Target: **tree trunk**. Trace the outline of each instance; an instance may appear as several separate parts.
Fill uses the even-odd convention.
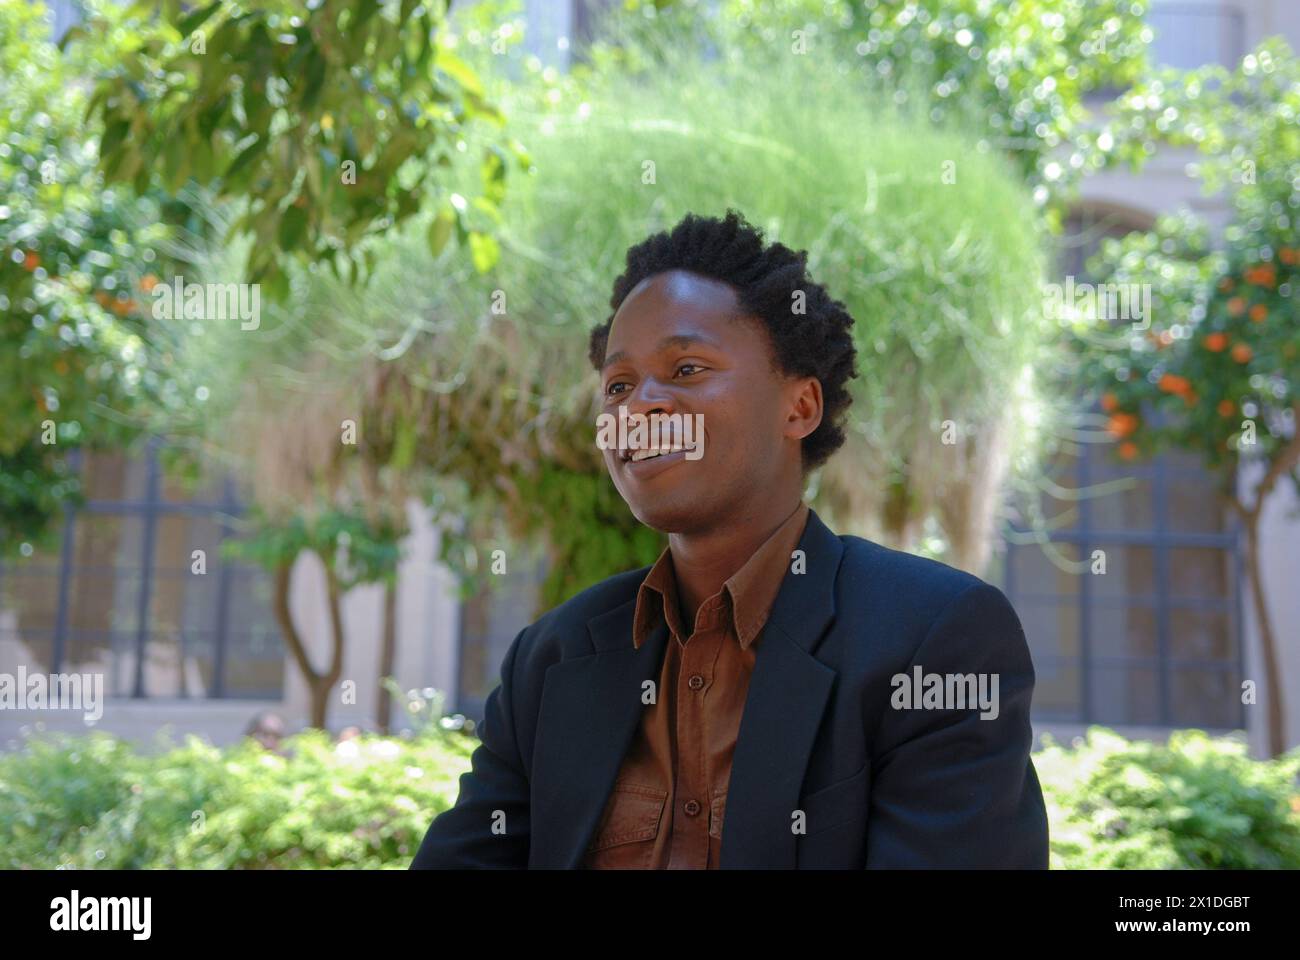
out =
[[[326,726],[330,688],[317,680],[310,683],[309,689],[310,695],[310,726],[314,728],[324,730]]]
[[[383,621],[378,683],[377,714],[377,726],[380,733],[387,735],[390,731],[391,703],[390,692],[384,681],[393,674],[395,661],[396,607],[396,581],[385,581],[384,588]]]
[[[1261,504],[1257,504],[1253,511],[1241,510],[1246,536],[1245,563],[1259,634],[1263,665],[1266,678],[1268,704],[1267,727],[1269,756],[1276,757],[1285,751],[1285,737],[1283,693],[1274,636],[1260,570],[1258,530]]]
[[[330,565],[325,563],[331,618],[333,647],[330,668],[324,675],[313,668],[300,635],[293,620],[289,601],[292,569],[296,557],[276,567],[274,583],[273,610],[286,644],[308,687],[310,703],[310,726],[325,730],[329,697],[341,674],[342,664],[343,636],[339,602],[339,592],[337,580]]]
[[[344,629],[341,613],[341,590],[333,564],[326,562],[325,569],[331,629],[331,656],[329,670],[319,679],[320,687],[319,698],[321,702],[319,724],[321,729],[325,728],[326,711],[330,695],[341,678],[344,643]]]
[[[1247,539],[1245,561],[1260,638],[1261,652],[1266,673],[1269,704],[1268,721],[1268,749],[1271,757],[1278,757],[1286,748],[1285,709],[1276,646],[1264,590],[1259,553],[1259,523],[1266,501],[1279,480],[1290,473],[1300,461],[1300,401],[1292,405],[1293,422],[1298,425],[1285,445],[1266,465],[1265,472],[1255,488],[1252,505],[1248,508],[1240,495],[1228,499],[1243,523]]]

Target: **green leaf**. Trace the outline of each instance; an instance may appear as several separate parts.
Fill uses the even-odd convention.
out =
[[[289,251],[298,249],[299,244],[302,239],[308,223],[308,217],[306,211],[295,203],[291,203],[282,214],[278,231],[279,246],[282,250]]]
[[[187,37],[196,29],[209,19],[222,5],[221,0],[217,0],[206,7],[199,8],[180,19],[176,26],[182,36]]]
[[[469,231],[469,245],[472,261],[476,270],[480,273],[486,273],[496,265],[500,256],[500,246],[494,237],[488,234],[477,231]]]
[[[453,228],[455,224],[455,218],[450,212],[443,210],[434,218],[428,233],[428,243],[431,254],[436,257],[441,253],[450,237]]]
[[[223,177],[229,185],[235,183],[240,171],[255,159],[265,149],[267,141],[261,137],[257,137],[254,141],[244,148],[230,165],[224,173]]]

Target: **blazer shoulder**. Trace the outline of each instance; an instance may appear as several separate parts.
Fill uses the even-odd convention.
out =
[[[586,588],[543,614],[523,631],[522,643],[535,651],[539,646],[550,647],[555,642],[571,641],[574,637],[586,637],[586,622],[635,600],[640,585],[652,567],[648,566],[616,574]]]
[[[895,549],[858,536],[843,535],[844,557],[841,567],[841,579],[847,578],[846,591],[848,596],[861,595],[863,590],[880,591],[893,602],[914,602],[924,609],[937,613],[958,597],[970,590],[981,587],[1002,593],[997,587],[972,574],[940,561]]]
[[[994,630],[1009,638],[1019,633],[1024,643],[1017,615],[1001,589],[974,575],[942,562],[901,551],[855,536],[842,536],[844,554],[836,587],[837,621],[853,637],[872,638],[860,641],[876,657],[883,657],[891,672],[896,672],[912,661],[923,642],[945,618],[957,617],[969,626],[978,624],[981,630]]]

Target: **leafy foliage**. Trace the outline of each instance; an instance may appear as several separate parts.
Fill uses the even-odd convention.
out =
[[[1121,457],[1131,459],[1171,446],[1198,452],[1214,468],[1230,468],[1244,455],[1271,460],[1288,447],[1300,395],[1300,181],[1300,63],[1283,43],[1273,40],[1247,57],[1235,74],[1215,65],[1182,77],[1167,75],[1153,79],[1127,97],[1118,128],[1143,145],[1158,137],[1177,145],[1194,145],[1204,158],[1196,167],[1208,190],[1229,189],[1234,217],[1224,232],[1224,249],[1213,249],[1204,224],[1188,215],[1163,219],[1154,230],[1107,243],[1096,259],[1096,272],[1105,282],[1151,285],[1153,322],[1149,330],[1113,334],[1105,319],[1080,318],[1076,340],[1085,380],[1100,397]],[[1233,469],[1218,469],[1226,491],[1232,488]]]
[[[1039,398],[1026,375],[1051,347],[1036,296],[1043,260],[1033,202],[1006,159],[955,121],[944,129],[864,90],[859,98],[845,97],[841,79],[813,59],[760,52],[748,44],[743,58],[707,58],[696,44],[623,51],[657,57],[651,70],[608,58],[543,92],[502,81],[497,94],[528,146],[538,172],[513,188],[503,208],[502,259],[482,281],[459,276],[455,301],[427,287],[423,295],[462,337],[439,339],[429,362],[443,381],[464,369],[468,381],[435,447],[444,467],[519,515],[544,494],[538,458],[560,464],[573,484],[604,472],[590,442],[596,382],[584,359],[589,325],[608,315],[610,287],[628,246],[690,212],[718,214],[734,204],[772,238],[809,251],[809,268],[854,314],[862,375],[855,383],[849,446],[830,462],[815,495],[819,509],[848,531],[894,541],[884,500],[890,490],[908,491],[907,526],[933,519],[947,484],[961,483],[970,473],[940,441],[940,421],[959,417],[975,434],[981,421],[1015,419],[1022,405],[1006,403],[1009,383],[1029,407]],[[629,540],[634,521],[597,532],[595,511],[587,510],[588,545],[553,557],[554,565],[573,572],[605,550],[607,535]],[[541,532],[579,548],[572,515],[551,508]],[[497,290],[510,304],[502,315],[482,319]],[[1017,453],[1034,445],[1033,429],[1014,430]],[[491,394],[504,387],[519,399],[503,403]],[[497,452],[472,438],[500,438]],[[944,180],[944,160],[952,161],[955,176]]]
[[[1128,88],[1146,72],[1153,33],[1145,22],[1147,0],[910,0],[864,0],[858,3],[805,0],[771,4],[755,0],[725,0],[713,16],[691,0],[666,5],[632,1],[627,4],[636,14],[612,21],[607,41],[593,53],[593,63],[620,62],[634,69],[655,70],[657,59],[670,49],[701,44],[740,64],[753,66],[765,56],[798,54],[832,77],[843,95],[884,95],[899,104],[914,103],[934,123],[946,126],[956,119],[987,142],[1008,153],[1054,222],[1079,177],[1133,156],[1111,137],[1101,137],[1087,121],[1087,98]]]
[[[250,201],[232,230],[253,235],[246,271],[250,283],[264,283],[277,299],[288,293],[287,261],[320,262],[342,271],[362,264],[361,240],[414,216],[429,192],[446,229],[431,243],[444,243],[453,224],[485,269],[492,259],[483,230],[469,225],[465,198],[439,194],[432,173],[465,146],[460,136],[475,122],[501,125],[502,115],[483,96],[478,80],[448,42],[439,3],[322,0],[305,5],[277,0],[247,10],[221,0],[190,9],[172,0],[163,4],[162,18],[116,65],[101,72],[90,106],[103,123],[102,167],[111,180],[129,182],[142,192],[156,172],[173,193],[192,178],[202,186],[215,185],[218,198]],[[527,164],[527,157],[514,141],[486,146],[482,154],[482,192],[474,203],[490,216],[503,195],[508,160]],[[132,17],[152,24],[157,4],[143,3],[133,7]],[[112,28],[103,19],[90,22],[91,34]]]
[[[452,803],[476,741],[444,721],[417,723],[411,739],[367,737],[335,744],[317,730],[289,738],[272,754],[250,739],[221,750],[192,737],[179,747],[164,743],[148,755],[108,735],[27,737],[18,751],[0,754],[0,868],[267,868],[407,867],[432,817]],[[1300,750],[1274,761],[1253,761],[1238,741],[1211,738],[1199,731],[1174,731],[1168,744],[1126,740],[1103,728],[1091,728],[1085,740],[1070,748],[1051,742],[1034,757],[1049,812],[1053,869],[1293,869],[1300,866]]]
[[[282,519],[272,518],[255,509],[245,521],[247,532],[243,537],[227,542],[224,548],[230,555],[257,564],[270,571],[289,563],[303,551],[315,552],[325,565],[333,570],[343,591],[360,584],[395,581],[401,556],[399,541],[405,532],[396,526],[387,512],[371,517],[360,511],[330,508],[314,515],[294,514]]]
[[[77,496],[77,484],[67,476],[66,452],[80,445],[122,443],[133,434],[123,415],[150,388],[140,297],[153,278],[148,272],[158,259],[155,247],[164,234],[159,205],[151,198],[134,198],[130,191],[106,189],[96,167],[95,127],[82,124],[87,95],[75,79],[113,57],[115,43],[64,57],[50,40],[46,8],[38,3],[3,3],[0,12],[0,184],[0,423],[0,551],[27,551],[46,538],[62,503]]]
[[[1253,761],[1240,741],[1212,738],[1197,730],[1173,731],[1167,744],[1127,740],[1104,728],[1089,728],[1085,741],[1070,749],[1051,742],[1034,759],[1049,811],[1052,869],[1294,869],[1300,866],[1300,793],[1296,782],[1300,769],[1300,749],[1273,761]]]
[[[432,818],[455,801],[458,775],[466,769],[474,739],[435,726],[410,739],[363,736],[335,744],[321,731],[311,731],[286,739],[275,753],[248,739],[222,750],[191,736],[180,746],[160,745],[161,753],[141,754],[124,742],[100,733],[85,737],[29,736],[20,751],[0,755],[0,826],[7,839],[0,851],[0,867],[7,869],[66,867],[140,869],[197,868],[201,869],[406,868]]]

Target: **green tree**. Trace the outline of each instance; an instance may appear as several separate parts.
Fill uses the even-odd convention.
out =
[[[1080,178],[1126,158],[1119,145],[1090,124],[1088,98],[1128,88],[1146,73],[1153,34],[1146,22],[1147,0],[908,0],[789,0],[775,5],[757,0],[724,0],[711,16],[690,0],[665,3],[628,0],[628,16],[608,18],[590,57],[596,70],[613,61],[632,71],[656,71],[675,49],[703,46],[721,58],[758,70],[765,56],[798,56],[835,79],[842,96],[870,94],[917,107],[917,114],[941,126],[958,119],[966,129],[1009,155],[1054,227]]]
[[[129,412],[151,389],[141,300],[161,260],[157,249],[166,236],[158,197],[135,198],[129,189],[106,189],[96,166],[96,127],[83,125],[87,96],[78,78],[115,59],[126,33],[111,34],[107,44],[62,55],[49,37],[48,12],[41,3],[4,3],[0,5],[0,191],[0,455],[0,553],[28,555],[48,537],[64,504],[78,498],[79,486],[67,463],[67,453],[80,446],[121,444],[134,434]]]
[[[250,518],[248,535],[230,543],[230,554],[263,566],[274,578],[273,611],[292,657],[308,685],[310,697],[310,726],[324,729],[328,716],[329,699],[342,674],[346,635],[341,605],[342,597],[352,587],[367,583],[382,583],[385,588],[385,606],[383,618],[384,651],[381,657],[379,723],[382,732],[388,733],[389,692],[381,683],[392,670],[394,615],[392,599],[400,553],[398,544],[406,529],[394,526],[385,513],[373,520],[362,507],[351,510],[330,509],[309,517],[300,512],[280,521],[259,513]],[[319,557],[325,572],[330,628],[330,646],[325,666],[318,668],[313,662],[289,608],[291,572],[298,556],[309,552]]]
[[[592,440],[598,388],[585,356],[588,327],[609,314],[608,293],[627,247],[691,211],[719,214],[734,204],[776,239],[810,250],[811,269],[859,318],[858,334],[864,370],[849,444],[809,489],[819,508],[853,531],[925,549],[937,529],[967,564],[980,565],[1000,475],[1037,441],[1033,427],[1020,428],[1021,405],[1006,402],[1008,383],[1029,408],[1041,401],[1031,373],[1052,345],[1037,299],[1043,256],[1032,198],[1008,159],[955,122],[945,129],[870,95],[845,98],[840,78],[799,57],[710,61],[693,45],[666,50],[659,70],[637,73],[615,60],[548,87],[544,69],[528,60],[482,71],[533,159],[537,171],[514,185],[502,208],[501,260],[482,276],[444,258],[429,262],[414,232],[388,243],[366,301],[305,292],[327,282],[315,276],[288,308],[297,322],[357,323],[394,348],[386,353],[419,398],[417,460],[433,474],[462,484],[472,505],[461,556],[484,556],[483,545],[504,536],[541,540],[551,551],[541,605],[551,606],[598,579],[651,560],[663,541],[632,519],[609,482]],[[947,418],[967,428],[961,445],[943,443]],[[945,157],[960,166],[955,181],[943,181]],[[357,352],[342,350],[338,376]],[[509,75],[509,65],[525,70],[529,83]]]
[[[481,122],[500,127],[504,117],[483,97],[478,78],[455,53],[454,35],[446,27],[446,4],[368,0],[325,0],[305,5],[277,0],[247,10],[223,0],[189,9],[176,0],[162,4],[140,3],[131,9],[134,22],[150,25],[116,63],[100,71],[90,109],[102,121],[101,164],[110,180],[130,182],[142,193],[156,175],[174,193],[190,180],[214,189],[218,199],[241,200],[241,214],[231,225],[232,233],[254,236],[244,273],[279,298],[288,292],[288,262],[324,263],[343,273],[367,267],[362,241],[433,206],[438,211],[431,244],[444,243],[454,227],[485,269],[495,250],[482,218],[492,218],[504,192],[508,164],[528,161],[517,142],[485,141],[481,155],[482,193],[473,201],[480,218],[471,217],[467,201],[439,190],[438,170],[451,164],[469,130]],[[83,34],[100,35],[115,28],[110,19],[92,18]]]
[[[1035,372],[1047,369],[1044,329],[1021,316],[1014,292],[1037,291],[1039,227],[1055,223],[1079,177],[1122,158],[1116,145],[1087,128],[1085,97],[1130,84],[1144,70],[1150,37],[1141,3],[1046,0],[1002,4],[902,2],[761,4],[732,0],[713,11],[694,3],[628,3],[598,24],[598,38],[559,88],[533,100],[513,86],[503,92],[539,172],[504,210],[503,261],[491,282],[525,307],[493,322],[487,335],[462,335],[476,357],[467,384],[447,398],[438,455],[486,504],[479,542],[507,524],[547,539],[554,553],[542,604],[549,606],[611,571],[647,562],[663,544],[628,517],[591,454],[564,439],[581,433],[587,401],[581,326],[605,314],[604,297],[625,246],[682,214],[737,203],[780,240],[809,248],[815,273],[840,290],[858,318],[865,374],[859,382],[849,446],[815,480],[809,495],[845,528],[982,572],[1004,477],[1030,471],[1061,412]],[[983,161],[1000,153],[1011,159],[1006,181],[1026,184],[1034,205],[977,213],[979,190],[962,177],[995,177]],[[461,354],[453,344],[433,360],[434,381],[462,375]],[[938,182],[944,156],[960,167],[958,198]],[[652,188],[638,180],[647,159],[672,172]],[[939,443],[943,421],[962,422],[961,443]],[[996,240],[983,231],[991,221],[1009,228]],[[495,455],[485,438],[510,437]],[[498,356],[492,336],[509,343]]]
[[[87,114],[102,127],[98,156],[105,177],[143,191],[155,184],[202,210],[209,228],[187,246],[192,279],[256,284],[267,289],[270,310],[298,283],[327,269],[362,291],[375,266],[374,243],[419,219],[428,249],[438,255],[453,235],[475,270],[488,270],[498,255],[494,231],[510,165],[529,163],[521,145],[500,133],[504,117],[485,97],[474,72],[459,57],[443,3],[324,0],[304,6],[284,0],[246,9],[222,1],[188,9],[179,3],[137,4],[125,15],[133,38],[112,63],[99,63]],[[267,335],[174,317],[156,318],[148,333],[158,375],[167,382],[152,407],[151,424],[177,444],[258,475],[258,461],[280,460],[271,482],[250,484],[256,504],[245,548],[275,576],[275,608],[288,646],[312,691],[312,723],[323,724],[329,691],[338,681],[344,638],[337,608],[340,594],[360,582],[385,584],[381,677],[392,670],[396,563],[409,481],[388,466],[388,454],[402,455],[391,434],[363,427],[363,442],[350,450],[339,445],[337,422],[328,429],[333,441],[299,449],[303,457],[284,458],[285,447],[257,447],[269,436],[293,436],[300,421],[299,387],[318,357],[346,344],[348,335],[313,322]],[[321,670],[311,665],[288,610],[289,576],[296,555],[310,549],[324,561],[334,627],[329,663]],[[97,48],[120,30],[116,14],[93,16],[69,38],[68,49]],[[402,429],[401,421],[368,397],[353,396],[344,416]],[[338,573],[343,535],[385,563],[364,565],[352,579]],[[343,383],[370,382],[365,355],[354,354]],[[472,167],[476,182],[458,193],[444,188],[451,172]],[[250,433],[231,436],[230,424],[246,414]],[[389,694],[380,685],[380,725],[386,728]],[[471,164],[463,155],[472,132],[478,150]]]

